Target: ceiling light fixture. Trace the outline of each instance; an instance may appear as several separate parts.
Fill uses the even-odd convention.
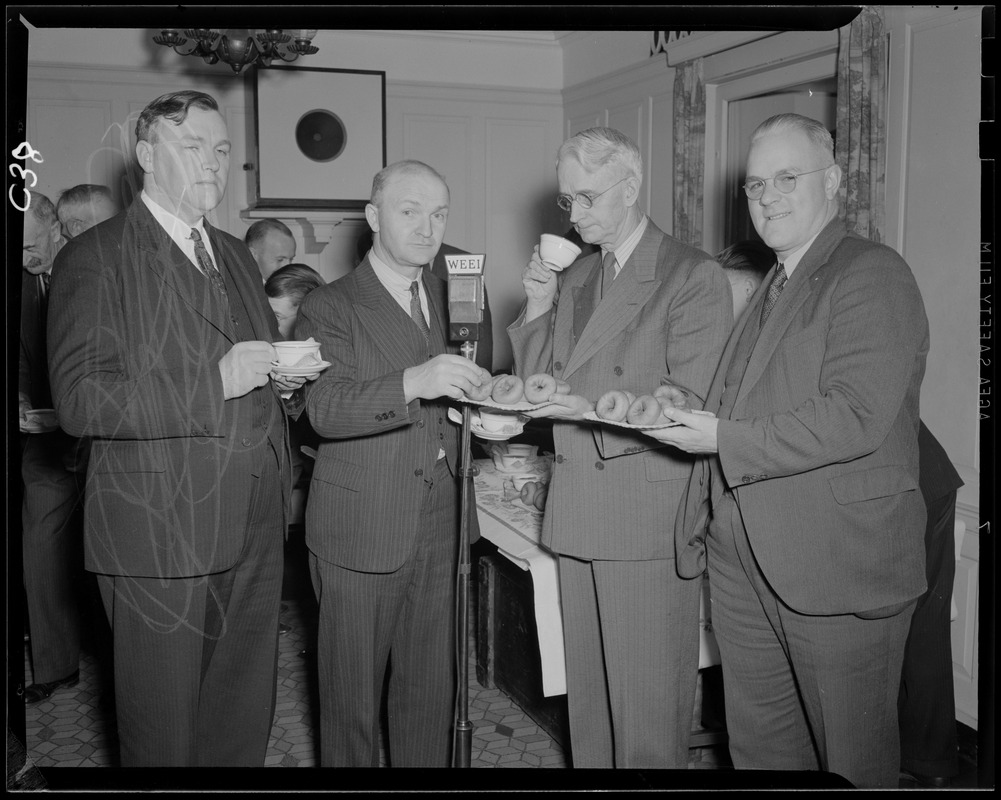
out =
[[[221,61],[231,66],[238,75],[244,67],[259,63],[268,68],[275,57],[284,62],[293,62],[301,56],[315,54],[319,49],[310,42],[317,35],[317,30],[245,29],[189,29],[182,32],[176,29],[166,29],[152,39],[155,43],[173,48],[178,54],[202,57],[207,64],[214,64]]]

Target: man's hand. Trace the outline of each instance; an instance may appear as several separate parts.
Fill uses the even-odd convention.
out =
[[[565,393],[555,393],[550,398],[551,405],[538,409],[520,412],[527,416],[534,418],[550,418],[564,420],[578,420],[583,418],[584,414],[593,411],[595,407],[594,403],[582,396]]]
[[[316,380],[319,376],[319,372],[309,376],[288,376],[272,372],[270,375],[271,380],[281,392],[292,392],[302,387],[307,380]]]
[[[276,352],[270,343],[262,341],[237,342],[220,360],[219,367],[224,389],[224,399],[231,399],[243,396],[252,390],[267,383],[276,357]]]
[[[491,380],[491,374],[467,358],[450,354],[441,354],[422,364],[406,369],[403,374],[404,395],[407,403],[417,398],[432,399],[445,396],[454,399],[458,399],[471,390]]]
[[[662,415],[682,425],[673,427],[643,430],[642,433],[663,443],[671,445],[686,452],[696,454],[718,453],[717,434],[718,420],[710,411],[687,411],[662,405]]]
[[[557,286],[557,274],[543,263],[539,254],[539,248],[537,244],[531,258],[522,273],[522,280],[527,299],[525,321],[528,322],[548,312],[553,307]]]

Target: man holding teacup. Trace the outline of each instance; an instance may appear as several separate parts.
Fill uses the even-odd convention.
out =
[[[651,392],[663,376],[687,388],[696,403],[704,397],[733,322],[731,292],[726,276],[710,256],[663,233],[638,207],[644,167],[637,145],[615,129],[593,128],[569,138],[560,148],[557,161],[558,203],[584,242],[601,248],[558,273],[544,262],[537,249],[522,273],[527,300],[523,313],[509,328],[518,375],[546,372],[570,384],[570,392],[553,398],[557,403],[531,415],[554,417],[555,456],[541,542],[558,556],[565,639],[571,743],[574,766],[588,768],[686,768],[698,667],[699,580],[681,580],[675,568],[672,526],[692,465],[692,458],[672,448],[650,447],[652,440],[630,430],[576,423],[608,389],[622,389],[640,395]]]
[[[442,243],[449,206],[449,190],[440,174],[422,162],[404,161],[389,165],[375,176],[366,216],[374,235],[371,249],[353,273],[309,293],[300,307],[295,333],[298,340],[315,339],[330,366],[306,390],[307,416],[320,438],[305,519],[312,580],[319,604],[318,652],[321,714],[320,761],[322,767],[378,767],[380,758],[380,708],[384,679],[391,658],[388,700],[389,756],[392,767],[449,767],[455,682],[453,621],[459,520],[459,429],[447,420],[448,398],[458,398],[490,379],[490,373],[460,355],[448,339],[447,283],[427,270]]]

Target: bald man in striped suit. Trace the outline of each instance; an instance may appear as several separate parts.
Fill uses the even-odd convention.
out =
[[[378,767],[380,759],[380,709],[385,676],[391,660],[388,701],[390,766],[449,767],[455,681],[453,623],[459,512],[458,496],[459,430],[447,420],[448,401],[490,379],[490,373],[460,355],[448,341],[446,283],[426,270],[442,244],[450,195],[442,176],[423,163],[408,160],[391,165],[376,175],[366,216],[374,235],[372,248],[354,272],[309,294],[298,312],[296,338],[315,337],[329,366],[308,389],[306,403],[309,419],[320,438],[307,509],[306,535],[312,579],[319,604],[318,652],[321,705],[321,767]]]

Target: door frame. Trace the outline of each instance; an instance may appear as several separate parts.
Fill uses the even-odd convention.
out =
[[[703,213],[703,250],[710,253],[719,253],[727,243],[724,241],[727,180],[726,166],[729,162],[729,103],[789,88],[814,80],[829,79],[837,74],[837,44],[835,40],[835,45],[791,61],[783,61],[753,71],[708,78],[705,84],[706,100],[705,149]]]

